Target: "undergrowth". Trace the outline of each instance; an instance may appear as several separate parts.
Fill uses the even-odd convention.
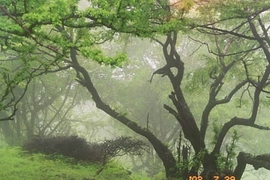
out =
[[[72,159],[61,156],[51,156],[49,157],[43,154],[30,154],[23,151],[18,147],[2,147],[0,150],[0,170],[1,168],[0,175],[1,179],[18,180],[26,179],[29,180],[149,180],[148,178],[140,176],[136,176],[130,175],[130,172],[125,169],[121,166],[115,162],[111,161],[104,166],[97,164],[88,164],[72,163]]]

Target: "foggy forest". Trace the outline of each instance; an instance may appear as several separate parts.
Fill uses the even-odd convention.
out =
[[[4,180],[168,180],[265,180],[270,179],[270,110],[270,1],[266,0],[0,0],[0,178]]]

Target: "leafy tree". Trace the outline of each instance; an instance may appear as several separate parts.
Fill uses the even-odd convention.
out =
[[[5,50],[12,50],[21,55],[20,61],[30,64],[28,70],[34,70],[40,74],[61,71],[75,71],[77,82],[87,89],[97,107],[136,133],[146,138],[151,144],[163,163],[167,178],[185,178],[189,175],[201,175],[206,179],[212,176],[234,175],[236,179],[240,179],[247,164],[253,165],[255,169],[262,167],[268,169],[267,155],[254,156],[244,152],[239,153],[236,164],[232,166],[232,160],[235,156],[235,142],[238,138],[237,133],[233,134],[231,142],[225,145],[225,153],[222,149],[225,137],[234,126],[247,126],[263,130],[269,130],[268,127],[257,124],[258,111],[260,103],[264,93],[268,93],[270,60],[268,28],[266,21],[269,11],[269,3],[262,1],[253,6],[254,1],[246,1],[242,3],[235,1],[215,1],[208,3],[201,1],[183,1],[183,3],[170,4],[166,1],[148,1],[144,0],[132,1],[96,1],[92,1],[84,10],[80,10],[77,5],[78,1],[55,0],[42,2],[36,1],[28,1],[24,3],[17,3],[5,1],[0,7],[2,13],[0,35],[6,37],[3,46]],[[191,145],[192,153],[187,146],[178,145],[178,156],[181,156],[181,161],[177,161],[172,150],[148,128],[137,123],[125,114],[105,101],[98,91],[94,82],[84,63],[88,59],[93,60],[103,65],[114,67],[123,65],[127,57],[120,52],[107,57],[100,49],[98,45],[114,38],[119,33],[126,33],[135,36],[150,38],[161,45],[165,61],[165,65],[153,72],[154,76],[162,75],[167,77],[171,85],[171,92],[168,96],[170,103],[164,104],[164,108],[170,113],[181,126],[185,138]],[[178,31],[186,32],[192,29],[212,35],[212,43],[207,44],[202,41],[213,55],[205,59],[207,67],[200,72],[207,72],[208,76],[203,76],[205,84],[209,86],[208,95],[208,101],[205,105],[200,119],[196,119],[187,100],[185,81],[186,80],[185,64],[178,51]],[[207,141],[207,135],[212,112],[222,105],[229,103],[237,96],[249,103],[251,108],[251,114],[240,117],[233,115],[220,127],[213,125],[215,139],[212,150]],[[226,87],[231,81],[235,83],[235,87]],[[241,96],[241,92],[248,92],[249,95]],[[197,11],[193,12],[193,8],[198,7]],[[246,45],[240,48],[238,44]],[[201,18],[195,14],[200,13]]]
[[[14,114],[15,121],[7,121],[1,123],[1,128],[6,141],[11,145],[21,144],[24,139],[30,138],[36,135],[43,137],[45,136],[60,135],[68,135],[71,130],[71,121],[73,120],[72,113],[72,109],[82,101],[82,97],[78,94],[79,88],[75,88],[76,86],[74,82],[72,82],[71,78],[63,73],[55,73],[53,76],[52,74],[45,76],[36,78],[31,81],[29,85],[26,93],[17,106],[19,110]],[[57,86],[55,86],[55,81],[59,82]]]
[[[31,72],[30,73],[29,68],[26,64],[22,63],[18,63],[16,62],[20,59],[18,54],[13,52],[2,52],[1,55],[1,69],[0,73],[1,79],[1,87],[0,91],[1,91],[0,107],[1,115],[0,120],[2,121],[11,120],[15,114],[17,110],[17,106],[19,102],[25,94],[28,86],[31,80],[36,74],[35,72]],[[12,72],[14,73],[9,73]]]

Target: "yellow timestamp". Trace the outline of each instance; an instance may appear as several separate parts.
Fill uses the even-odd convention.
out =
[[[227,176],[223,177],[217,176],[213,176],[213,180],[236,180],[235,176]],[[188,180],[204,180],[202,176],[189,176]]]

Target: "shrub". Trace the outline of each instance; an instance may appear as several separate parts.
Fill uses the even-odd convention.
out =
[[[24,142],[23,149],[31,153],[42,153],[48,155],[61,155],[73,158],[77,161],[106,163],[109,159],[119,155],[129,154],[138,155],[142,153],[143,148],[145,145],[142,141],[138,140],[134,140],[129,137],[120,137],[114,140],[106,140],[101,143],[89,143],[83,138],[75,136],[62,136],[58,137],[45,137],[47,138],[37,137],[31,138]]]
[[[88,156],[89,156],[89,147],[85,139],[77,137],[78,136],[67,136],[69,137],[63,136],[58,137],[44,138],[39,137],[35,137],[28,140],[23,144],[23,149],[33,153],[39,152],[47,155],[56,154],[54,155],[60,154],[69,157],[71,157],[75,159],[80,161],[81,160],[91,161]]]

